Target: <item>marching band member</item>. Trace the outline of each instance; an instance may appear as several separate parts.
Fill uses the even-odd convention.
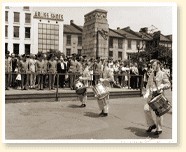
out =
[[[78,78],[81,80],[83,80],[84,86],[87,87],[88,87],[88,80],[92,79],[91,78],[91,74],[89,70],[88,63],[86,63],[85,66],[85,68],[83,72],[81,77]],[[80,95],[79,96],[80,100],[82,104],[80,107],[86,107],[87,99],[87,88],[84,89],[86,89],[84,93]]]
[[[110,87],[110,82],[114,82],[114,78],[112,73],[108,66],[108,62],[106,61],[104,64],[103,77],[104,78],[99,80],[103,83],[104,86],[109,87]],[[97,99],[98,104],[99,108],[101,110],[101,114],[100,112],[99,116],[104,117],[106,117],[108,115],[109,107],[109,96],[108,94],[105,98],[101,99]]]
[[[146,131],[146,132],[150,132],[154,129],[156,129],[155,135],[158,135],[162,133],[162,126],[163,118],[161,115],[160,117],[156,115],[156,124],[154,121],[152,115],[152,109],[148,104],[148,102],[158,94],[156,93],[164,93],[163,90],[170,88],[170,83],[168,78],[166,74],[160,70],[160,62],[157,60],[152,60],[152,67],[154,71],[150,74],[146,88],[146,95],[145,93],[144,98],[147,98],[147,102],[144,107],[145,116],[147,124],[149,127]]]

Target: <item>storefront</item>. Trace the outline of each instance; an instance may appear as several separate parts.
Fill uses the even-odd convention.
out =
[[[35,10],[31,7],[6,7],[5,10],[5,51],[10,51],[10,53],[21,54],[37,54],[38,52],[42,52],[44,53],[52,49],[60,50],[62,53],[63,49],[63,16],[62,14],[58,14],[47,12],[33,11]]]

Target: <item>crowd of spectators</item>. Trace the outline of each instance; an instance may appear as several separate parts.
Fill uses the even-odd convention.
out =
[[[12,53],[10,56],[8,51],[5,55],[5,90],[9,90],[9,88],[26,90],[31,89],[37,89],[42,90],[46,88],[55,89],[56,85],[60,88],[68,87],[74,90],[74,84],[75,80],[79,77],[87,66],[90,71],[92,75],[92,80],[89,81],[89,86],[96,85],[102,76],[103,69],[103,65],[106,61],[111,71],[114,75],[114,82],[110,85],[113,87],[125,88],[123,87],[134,89],[140,89],[142,83],[144,88],[146,86],[149,74],[152,72],[151,65],[144,63],[143,65],[139,65],[135,63],[126,62],[118,60],[114,61],[112,58],[106,59],[100,59],[99,57],[95,59],[91,58],[89,59],[85,56],[81,56],[74,54],[70,57],[66,57],[63,55],[57,57],[53,54],[44,54],[32,55],[34,54],[26,55],[16,55]],[[161,69],[166,72],[171,79],[170,68],[162,65]],[[142,77],[137,76],[142,74]],[[57,79],[59,81],[57,84]]]

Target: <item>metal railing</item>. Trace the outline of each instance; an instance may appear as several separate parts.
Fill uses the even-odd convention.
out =
[[[25,75],[26,74],[27,76],[32,74],[35,74],[35,76],[40,75],[47,75],[49,76],[48,83],[49,81],[48,86],[50,91],[51,89],[51,74],[54,74],[57,79],[56,96],[56,100],[58,100],[58,96],[59,82],[59,75],[67,75],[69,76],[74,75],[74,78],[78,79],[76,78],[82,74],[76,73],[53,73],[49,72],[45,73],[35,72],[21,72],[23,73],[19,72],[5,72],[5,74],[12,75],[16,75],[21,74]],[[140,82],[139,81],[142,83],[138,84],[136,85],[138,85],[138,89],[140,89],[140,94],[142,97],[143,81],[143,75],[132,75],[124,73],[125,74],[114,74],[114,77],[121,77],[121,80],[124,81],[126,79],[123,77],[127,76],[128,80],[127,79],[128,83],[128,89],[131,89],[130,85],[130,81],[131,77],[137,77],[135,84],[136,83]],[[91,74],[91,76],[102,75],[102,73],[98,73],[100,74]],[[27,77],[27,84],[29,84],[29,78]],[[70,81],[70,77],[68,82],[71,87],[70,83],[71,83]],[[95,80],[90,80],[91,84]],[[139,80],[141,79],[141,81]],[[123,83],[125,82],[121,82]]]

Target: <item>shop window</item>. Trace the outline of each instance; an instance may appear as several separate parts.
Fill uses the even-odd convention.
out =
[[[81,46],[82,46],[82,36],[78,36],[78,45]]]
[[[25,23],[31,23],[31,14],[27,13],[25,13]]]
[[[81,55],[82,50],[80,49],[78,49],[78,55]]]
[[[5,21],[8,22],[8,11],[5,11]]]
[[[12,37],[19,38],[19,26],[14,26],[14,36]]]
[[[13,53],[16,55],[20,54],[19,53],[19,44],[13,44]]]
[[[19,22],[20,18],[20,13],[18,12],[14,12],[14,22]]]
[[[113,57],[113,51],[109,51],[109,57]]]
[[[128,39],[128,49],[131,49],[131,40]]]
[[[30,27],[25,27],[25,38],[30,38]]]
[[[123,39],[118,39],[118,48],[121,49],[122,49],[123,41]]]
[[[111,36],[109,39],[109,48],[113,48],[113,38]]]
[[[39,48],[41,49],[40,50],[44,52],[45,51],[50,51],[48,50],[53,49],[58,50],[59,48],[59,25],[51,24],[39,23],[38,28],[38,45],[43,46]]]
[[[67,49],[66,52],[66,56],[71,56],[71,49]]]
[[[9,26],[5,25],[5,37],[8,37],[8,27]]]
[[[8,43],[5,43],[5,55],[7,53],[8,49]]]
[[[67,35],[67,45],[71,45],[71,35]]]
[[[118,52],[118,60],[122,60],[122,52]]]
[[[30,44],[25,44],[25,53],[26,55],[30,55]]]

